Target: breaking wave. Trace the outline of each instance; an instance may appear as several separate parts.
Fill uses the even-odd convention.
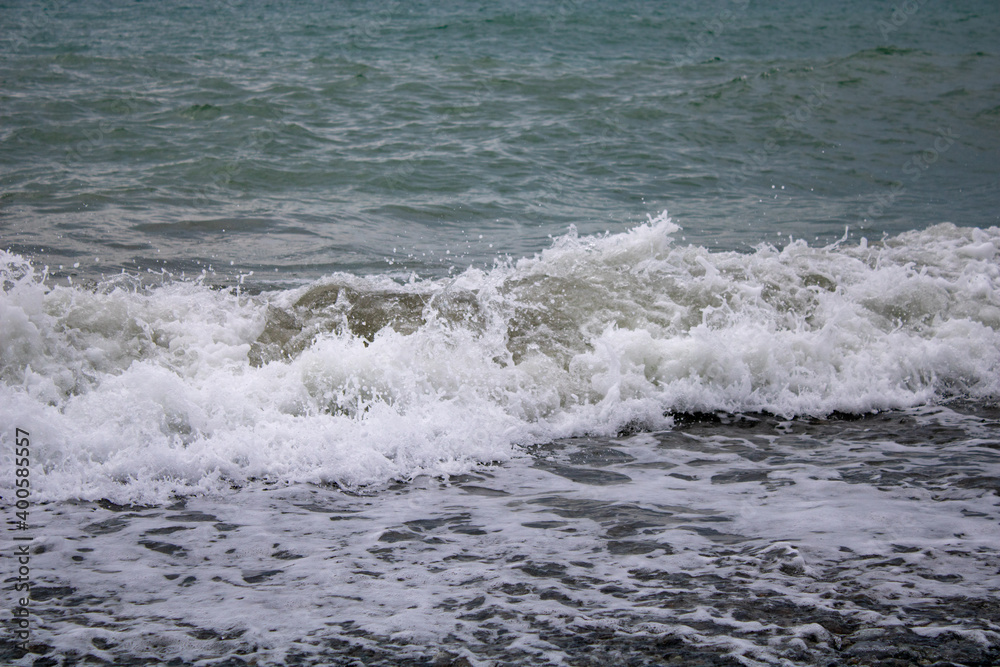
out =
[[[783,417],[880,411],[959,397],[992,401],[1000,392],[1000,229],[960,228],[948,223],[878,241],[815,247],[797,240],[780,249],[765,244],[746,254],[675,244],[676,226],[665,213],[624,233],[581,238],[572,230],[536,256],[435,281],[335,274],[304,286],[249,295],[180,279],[149,287],[126,275],[89,287],[54,285],[27,260],[10,252],[0,254],[0,416],[5,446],[16,426],[32,433],[35,493],[46,499],[108,498],[118,502],[157,502],[176,494],[217,492],[255,480],[333,484],[356,489],[423,474],[446,475],[519,455],[522,446],[565,437],[670,428],[673,414],[697,412],[769,412]]]

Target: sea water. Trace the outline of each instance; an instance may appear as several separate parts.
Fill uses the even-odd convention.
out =
[[[737,0],[712,3],[220,3],[207,7],[125,3],[9,3],[2,8],[0,411],[7,554],[30,553],[30,603],[19,606],[17,568],[4,573],[8,613],[30,609],[30,642],[4,635],[6,661],[120,664],[731,664],[991,664],[1000,654],[997,397],[1000,393],[1000,283],[997,160],[1000,136],[996,13],[988,2],[761,6]],[[31,480],[27,516],[18,517],[18,468]],[[14,443],[31,440],[27,467]]]

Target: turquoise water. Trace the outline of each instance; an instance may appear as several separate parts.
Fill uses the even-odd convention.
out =
[[[168,3],[90,1],[0,3],[0,500],[11,557],[27,547],[31,599],[21,602],[13,557],[4,561],[3,596],[13,631],[0,636],[0,662],[19,665],[581,665],[986,665],[1000,662],[1000,457],[1000,49],[1000,12],[991,1],[820,2],[266,2]]]
[[[721,249],[746,249],[763,241],[784,245],[788,236],[827,243],[844,234],[874,238],[944,222],[983,227],[998,222],[997,154],[1000,149],[1000,59],[996,45],[1000,14],[992,2],[912,3],[899,12],[882,3],[612,2],[566,1],[543,3],[216,3],[209,7],[135,2],[9,3],[1,9],[0,76],[3,245],[49,266],[53,273],[89,276],[148,268],[195,272],[212,266],[224,281],[249,271],[279,279],[315,278],[335,270],[439,275],[507,256],[530,256],[574,224],[584,234],[622,231],[666,209],[684,229],[685,242]]]

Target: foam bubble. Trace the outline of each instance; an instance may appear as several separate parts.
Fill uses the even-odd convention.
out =
[[[46,498],[106,497],[119,501],[161,501],[172,494],[216,491],[257,479],[279,482],[304,481],[358,487],[424,474],[452,474],[519,455],[519,446],[569,436],[669,427],[674,412],[765,411],[784,416],[866,412],[910,406],[957,396],[988,400],[1000,393],[1000,270],[995,262],[1000,229],[965,229],[946,224],[873,243],[815,248],[796,240],[780,250],[765,244],[746,254],[675,245],[676,225],[664,214],[625,233],[581,238],[573,230],[537,256],[445,279],[407,281],[336,274],[302,287],[247,296],[184,280],[147,288],[122,278],[93,287],[51,286],[24,258],[5,252],[0,259],[4,288],[0,303],[0,421],[32,431],[39,461],[38,492]]]

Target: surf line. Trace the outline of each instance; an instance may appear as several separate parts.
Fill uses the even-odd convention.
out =
[[[30,594],[31,584],[29,543],[34,538],[28,534],[29,529],[30,497],[30,432],[18,427],[15,431],[14,446],[14,467],[15,489],[14,494],[17,500],[13,505],[15,509],[13,528],[17,533],[14,537],[14,559],[17,566],[17,574],[14,592],[23,594],[12,609],[15,643],[21,650],[27,652],[31,634],[30,611]]]

